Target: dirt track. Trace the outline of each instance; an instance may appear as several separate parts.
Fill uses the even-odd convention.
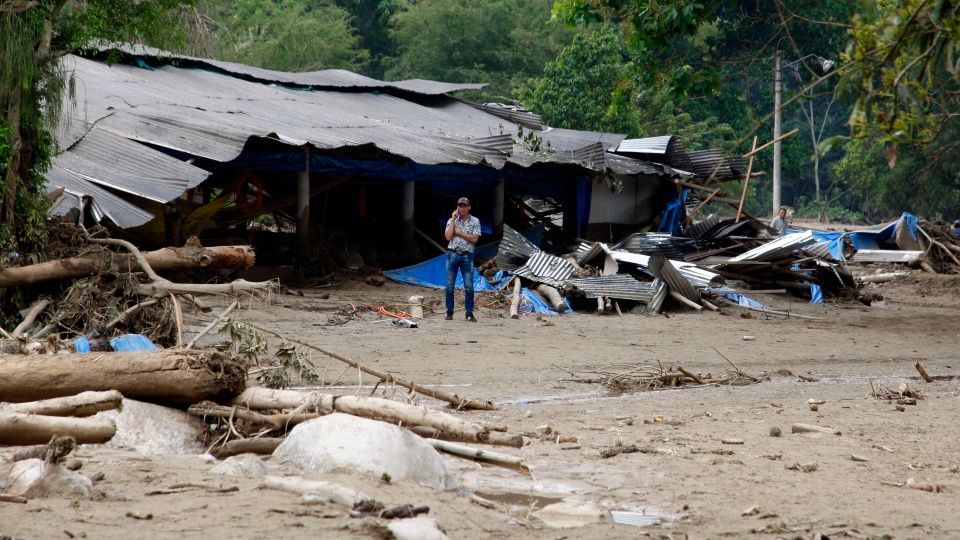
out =
[[[958,380],[919,381],[913,363],[920,359],[932,376],[955,376],[960,370],[960,277],[918,276],[879,288],[887,301],[871,307],[854,304],[814,306],[789,302],[783,294],[759,297],[770,305],[821,320],[787,319],[757,315],[743,319],[739,309],[724,309],[724,314],[683,312],[667,317],[577,315],[516,321],[503,317],[505,309],[480,309],[477,324],[430,313],[415,330],[375,321],[374,314],[336,326],[336,311],[352,304],[402,304],[412,294],[425,294],[436,306],[442,293],[391,284],[379,288],[348,279],[335,287],[279,296],[271,306],[254,306],[242,314],[247,319],[421,383],[449,385],[448,390],[472,397],[492,398],[504,405],[500,411],[460,413],[477,421],[508,425],[512,432],[533,432],[544,425],[578,438],[578,450],[536,439],[519,451],[534,468],[535,481],[487,468],[461,470],[465,493],[439,493],[408,484],[381,485],[374,478],[340,477],[335,479],[373,493],[387,504],[424,503],[452,538],[635,538],[643,534],[696,538],[810,538],[814,532],[833,537],[960,538],[960,516],[950,510],[960,504],[960,433],[956,426],[960,405]],[[209,465],[198,457],[144,457],[128,451],[90,447],[80,450],[85,473],[106,472],[102,501],[37,500],[24,505],[0,503],[0,534],[20,538],[64,538],[84,534],[89,538],[261,538],[271,534],[294,538],[381,537],[375,519],[350,519],[338,506],[302,506],[292,494],[254,489],[257,481],[209,476]],[[599,385],[570,382],[568,372],[622,364],[659,363],[717,375],[731,367],[717,351],[749,375],[770,377],[759,384],[612,395]],[[528,517],[529,509],[562,499],[591,502],[607,509],[643,511],[663,517],[661,526],[641,528],[606,523],[565,530],[551,529]],[[926,397],[901,412],[871,396],[870,380],[895,388],[905,378]],[[342,364],[313,354],[328,382],[339,374],[343,392],[356,392],[357,372],[342,372]],[[238,487],[240,491],[212,494],[196,487],[174,495],[145,496],[146,492],[179,483]],[[799,422],[839,428],[841,436],[791,434],[790,425]],[[599,452],[619,442],[645,450],[603,459]],[[497,511],[478,507],[462,495],[474,491],[499,503]],[[940,487],[939,493],[896,486],[911,480]],[[787,470],[789,465],[817,463],[815,472]],[[128,511],[153,514],[143,522],[126,516]],[[814,377],[819,382],[801,382],[796,374]],[[808,399],[824,401],[811,412]],[[770,437],[773,426],[782,430],[782,437]],[[193,326],[198,330],[208,319],[203,315]],[[742,439],[743,444],[723,444],[724,439]]]

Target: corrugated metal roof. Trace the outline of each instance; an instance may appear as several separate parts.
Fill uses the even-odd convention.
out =
[[[699,303],[700,298],[700,294],[691,284],[672,264],[668,264],[668,260],[662,255],[657,254],[651,256],[647,267],[650,272],[659,279],[663,281],[669,286],[671,290],[681,295],[694,302]]]
[[[671,135],[623,140],[615,151],[621,153],[627,153],[638,154],[655,161],[662,162],[685,171],[692,170],[692,164],[679,136]]]
[[[500,241],[495,260],[498,268],[504,270],[514,270],[525,263],[531,256],[540,251],[540,249],[513,228],[508,225],[504,224],[503,229],[503,235]]]
[[[770,242],[764,244],[730,259],[729,262],[752,261],[769,261],[783,258],[800,250],[816,242],[812,231],[805,231],[786,235],[778,237]]]
[[[621,134],[597,132],[547,127],[543,130],[536,133],[544,142],[545,147],[549,141],[551,149],[558,150],[574,151],[596,143],[602,143],[604,150],[614,150],[626,136]]]
[[[543,283],[557,287],[562,287],[564,282],[571,276],[576,269],[572,263],[559,257],[542,252],[538,252],[531,256],[524,265],[516,269],[515,274],[522,277],[538,282]]]
[[[46,175],[46,186],[50,192],[63,186],[65,192],[51,207],[50,211],[52,215],[65,215],[72,209],[76,209],[82,212],[84,203],[89,201],[91,213],[97,221],[107,217],[122,228],[130,228],[145,224],[153,218],[151,214],[82,178],[57,166],[56,161]]]
[[[704,234],[721,222],[720,218],[716,214],[712,214],[705,219],[688,227],[685,233],[690,237],[696,239],[703,238]]]
[[[651,282],[642,282],[628,274],[617,274],[615,275],[568,279],[565,284],[585,293],[586,298],[595,298],[606,297],[638,301],[647,304],[651,302],[658,286]]]
[[[608,158],[618,168],[653,175],[674,175],[666,166],[604,154],[602,146],[623,136],[567,130],[549,130],[544,133],[558,141],[584,143],[569,150],[530,152],[512,141],[516,126],[456,99],[442,98],[424,104],[381,92],[304,91],[237,78],[208,70],[162,66],[152,71],[125,64],[108,64],[70,55],[63,59],[64,68],[72,70],[77,83],[76,107],[67,107],[63,129],[57,130],[59,146],[68,150],[56,158],[57,165],[99,184],[158,201],[168,201],[205,179],[204,172],[133,141],[226,163],[238,157],[251,137],[269,138],[295,146],[310,145],[321,150],[371,145],[380,150],[422,164],[454,163],[502,168],[508,163],[525,167],[540,163],[572,164],[588,171],[609,171]]]
[[[698,177],[705,178],[711,177],[720,180],[743,178],[746,172],[746,161],[742,158],[726,158],[721,151],[717,149],[709,149],[707,150],[689,152],[688,156],[691,163],[691,169]]]
[[[712,271],[690,263],[668,259],[668,260],[694,287],[703,288],[722,285],[724,281],[723,277]],[[607,249],[607,253],[616,261],[634,264],[644,269],[649,265],[650,256],[639,254],[630,253],[625,251],[616,251]]]
[[[654,254],[660,254],[672,259],[683,259],[682,248],[692,243],[690,239],[673,237],[668,233],[635,233],[628,236],[619,243],[613,246],[613,249],[627,251],[633,253],[640,253],[649,255]]]
[[[514,124],[535,130],[540,130],[545,127],[540,116],[520,106],[498,103],[487,103],[483,104],[475,103],[470,103],[472,106],[498,117],[508,120]]]
[[[476,90],[484,88],[486,83],[451,83],[419,79],[414,79],[388,82],[378,80],[342,69],[330,69],[317,71],[296,73],[275,71],[236,63],[181,55],[138,44],[103,44],[94,48],[101,53],[114,51],[131,55],[151,58],[164,61],[190,62],[231,75],[260,81],[321,88],[382,89],[396,89],[426,95],[439,95],[462,90]]]

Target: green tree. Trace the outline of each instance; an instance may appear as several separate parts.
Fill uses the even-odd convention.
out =
[[[490,84],[480,96],[488,99],[509,100],[513,90],[528,78],[540,75],[544,65],[558,53],[572,38],[572,33],[560,25],[549,24],[551,0],[491,0],[484,2],[474,2],[443,0],[422,0],[415,2],[405,2],[391,20],[391,36],[395,44],[397,56],[391,60],[386,76],[391,79],[424,78],[456,82],[485,82]]]
[[[191,38],[188,52],[194,54],[282,71],[306,71],[337,68],[361,71],[369,59],[369,53],[360,46],[360,37],[352,26],[350,14],[344,9],[324,0],[240,0],[226,2],[222,0],[202,0],[184,21],[189,24]]]
[[[868,0],[863,2],[867,8],[853,19],[850,44],[844,57],[851,67],[844,75],[841,86],[842,94],[855,105],[850,121],[854,136],[876,136],[886,144],[889,151],[895,152],[897,144],[910,142],[929,143],[937,139],[940,130],[960,109],[960,2],[953,0]]]
[[[159,45],[167,42],[177,34],[175,25],[169,24],[173,8],[183,2],[176,0],[146,0],[139,2],[119,2],[112,0],[69,1],[65,0],[0,1],[0,174],[3,178],[2,197],[0,204],[0,246],[4,253],[13,248],[32,249],[44,240],[45,207],[43,196],[43,175],[55,150],[51,129],[57,122],[64,94],[70,85],[69,74],[61,68],[60,57],[96,39],[111,41],[144,41]]]

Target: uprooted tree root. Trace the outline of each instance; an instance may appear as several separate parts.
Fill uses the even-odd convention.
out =
[[[724,385],[741,386],[759,383],[761,379],[746,374],[735,367],[719,377],[709,374],[697,374],[680,367],[665,369],[660,365],[613,364],[602,369],[581,369],[573,371],[566,370],[571,376],[560,381],[593,384],[599,384],[605,387],[611,395],[676,388],[698,388]],[[610,371],[611,367],[620,371]]]

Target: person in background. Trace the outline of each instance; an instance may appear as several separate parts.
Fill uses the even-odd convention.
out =
[[[960,219],[958,219],[954,221],[952,228],[952,232],[954,236],[959,237],[960,237]]]
[[[778,235],[782,236],[786,234],[788,223],[786,218],[787,214],[787,207],[782,205],[779,209],[777,217],[773,219],[770,225],[772,228],[776,230]]]
[[[448,242],[446,258],[446,286],[445,290],[446,320],[452,320],[454,307],[454,289],[458,270],[463,278],[465,293],[465,308],[467,321],[476,322],[474,315],[474,290],[473,286],[474,260],[474,248],[480,236],[481,227],[479,220],[469,214],[471,206],[468,197],[461,197],[457,203],[457,208],[452,214],[446,225],[444,235]]]

